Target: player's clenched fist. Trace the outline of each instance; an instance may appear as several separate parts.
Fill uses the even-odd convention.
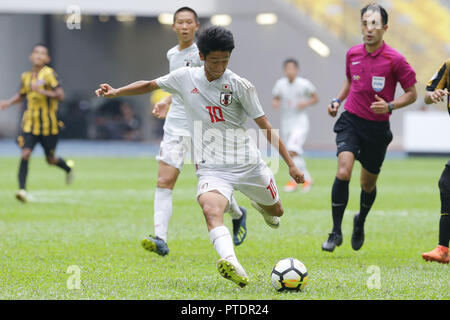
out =
[[[114,97],[117,93],[117,89],[112,88],[109,84],[100,84],[98,89],[95,92],[98,98],[99,97]]]
[[[442,89],[438,89],[432,92],[427,92],[426,95],[426,99],[431,100],[432,103],[438,103],[444,101],[444,98],[449,95],[449,93],[447,89],[443,90]]]
[[[328,112],[330,116],[335,117],[337,115],[338,109],[340,105],[338,102],[332,102],[332,103],[328,105]]]
[[[289,173],[290,175],[294,180],[297,184],[302,183],[304,183],[304,174],[295,166],[293,166],[289,168]]]

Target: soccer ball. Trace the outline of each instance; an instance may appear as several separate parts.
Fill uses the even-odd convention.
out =
[[[279,261],[273,268],[271,274],[271,279],[273,287],[279,292],[286,291],[300,291],[306,286],[308,279],[308,275],[307,270],[304,264],[298,260],[294,258],[286,258]]]

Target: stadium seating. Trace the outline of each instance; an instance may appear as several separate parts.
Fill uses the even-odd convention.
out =
[[[450,8],[435,0],[422,1],[418,0],[386,0],[381,3],[387,10],[389,14],[389,29],[384,40],[405,55],[417,72],[419,85],[423,88],[441,63],[450,56]],[[358,25],[361,2],[356,0],[287,0],[309,16],[318,24],[327,29],[336,36],[342,39],[346,44],[350,46],[361,42],[361,33]]]

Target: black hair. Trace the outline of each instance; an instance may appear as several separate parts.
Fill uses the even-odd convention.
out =
[[[221,26],[211,26],[202,30],[199,34],[196,41],[198,49],[202,54],[205,58],[211,51],[228,51],[230,54],[234,48],[234,40],[232,32]]]
[[[283,67],[287,67],[285,66],[289,63],[292,63],[296,65],[297,68],[299,68],[299,64],[297,60],[293,58],[290,58],[286,59],[283,63]]]
[[[193,13],[194,17],[195,17],[195,21],[198,23],[199,21],[198,16],[195,10],[189,7],[185,6],[186,7],[182,7],[177,10],[176,11],[173,16],[173,23],[175,23],[177,14],[181,12],[183,12],[187,11]]]
[[[388,14],[386,10],[380,5],[375,3],[374,3],[367,5],[361,9],[361,19],[363,16],[367,11],[370,7],[375,7],[379,8],[382,19],[382,22],[383,26],[387,25],[388,21]]]
[[[48,46],[46,44],[42,43],[37,43],[33,45],[31,51],[34,51],[35,48],[40,46],[46,48],[47,50],[48,55],[50,55],[50,51]]]

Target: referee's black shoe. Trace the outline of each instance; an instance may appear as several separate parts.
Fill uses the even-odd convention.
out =
[[[324,251],[333,252],[336,246],[340,246],[342,244],[343,240],[342,234],[340,232],[340,234],[333,232],[331,233],[330,233],[328,238],[322,245],[322,250]]]
[[[359,212],[358,214],[355,214],[353,222],[353,231],[351,241],[352,248],[356,251],[360,249],[362,246],[364,242],[365,237],[364,230],[364,223],[358,223],[359,216]]]

